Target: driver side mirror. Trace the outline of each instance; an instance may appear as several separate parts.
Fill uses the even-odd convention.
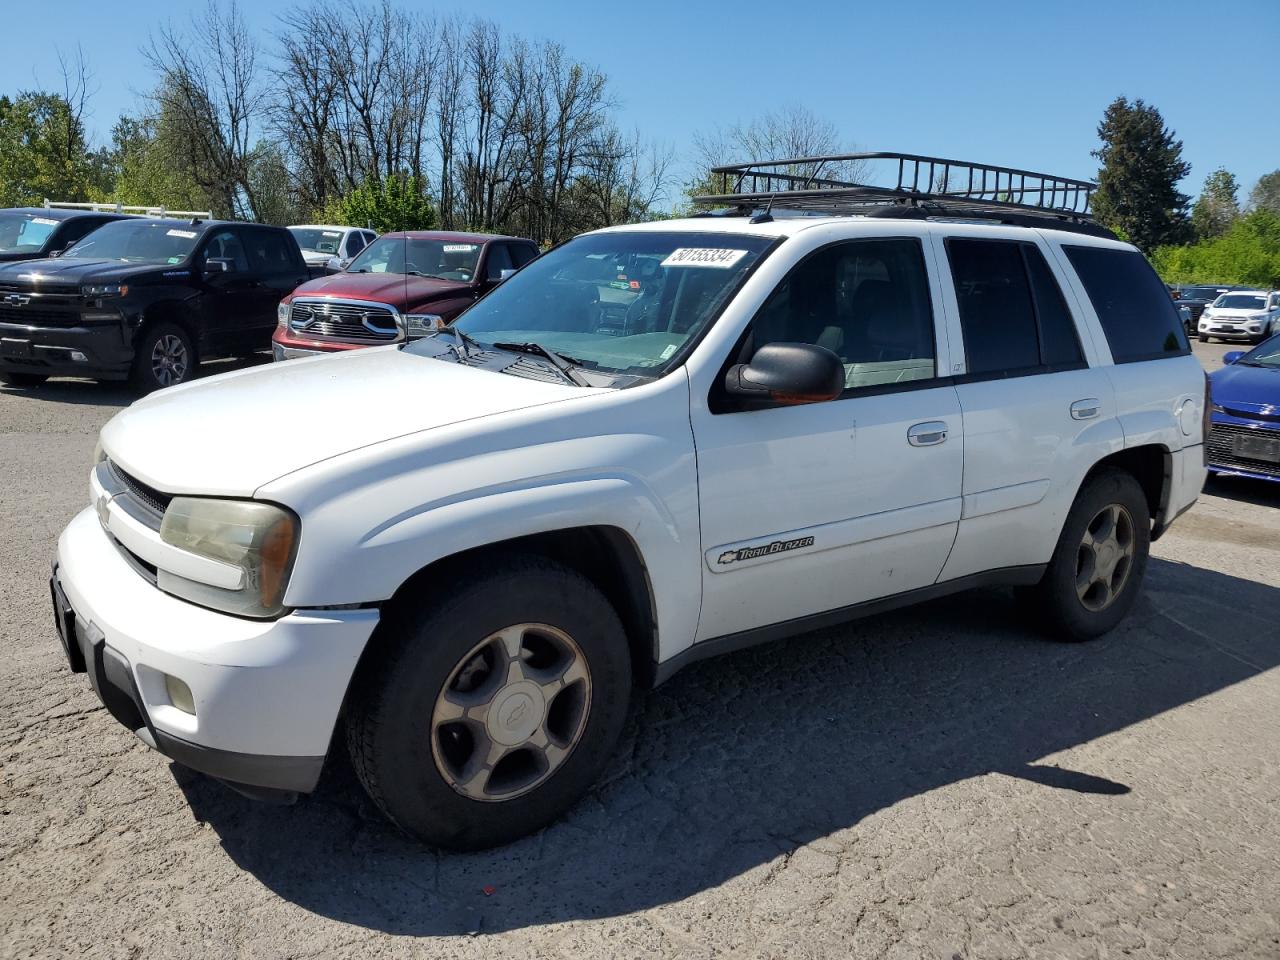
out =
[[[845,371],[841,360],[830,350],[814,344],[779,342],[763,345],[754,355],[749,363],[733,365],[726,373],[724,386],[729,395],[737,398],[781,404],[804,404],[834,400],[842,395],[845,385]]]
[[[234,260],[229,258],[209,258],[205,261],[203,273],[207,277],[213,277],[219,274],[235,272],[236,268]]]
[[[1237,351],[1229,351],[1224,354],[1222,358],[1223,365],[1230,365],[1236,363],[1245,355],[1245,351],[1235,350]]]

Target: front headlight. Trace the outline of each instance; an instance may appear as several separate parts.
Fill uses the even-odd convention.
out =
[[[444,324],[442,317],[438,315],[423,313],[412,313],[405,316],[407,338],[413,339],[427,336],[439,330]]]
[[[100,437],[95,446],[93,457],[93,467],[96,468],[99,463],[106,459],[106,455]]]
[[[283,328],[287,328],[289,322],[291,310],[291,304],[284,302],[278,303],[277,312],[278,327]]]
[[[1219,404],[1215,402],[1211,402],[1211,410],[1214,412],[1225,413],[1224,408]]]
[[[164,591],[199,604],[241,616],[272,617],[284,612],[283,599],[296,552],[299,535],[299,520],[292,512],[278,506],[261,502],[175,497],[167,507],[160,529],[161,540],[179,549],[240,569],[239,588],[220,587],[186,578],[159,568],[157,585]]]
[[[82,295],[89,298],[99,298],[121,296],[127,295],[129,287],[125,284],[94,284],[81,287]]]

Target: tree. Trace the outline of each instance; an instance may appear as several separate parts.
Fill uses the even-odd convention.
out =
[[[1222,235],[1184,246],[1165,246],[1153,251],[1152,261],[1163,280],[1172,283],[1234,283],[1269,288],[1280,287],[1280,216],[1267,208],[1259,208],[1235,220]]]
[[[1280,170],[1276,170],[1261,177],[1250,192],[1250,206],[1255,209],[1265,209],[1280,215]]]
[[[39,204],[45,199],[87,201],[95,185],[95,166],[88,151],[83,125],[77,110],[64,95],[42,92],[22,92],[12,99],[0,96],[0,206]]]
[[[1108,106],[1097,132],[1103,145],[1092,153],[1102,164],[1098,177],[1098,188],[1093,197],[1093,211],[1100,223],[1122,230],[1142,251],[1150,251],[1161,245],[1181,242],[1188,234],[1187,197],[1177,190],[1178,182],[1190,172],[1190,165],[1182,160],[1182,144],[1165,125],[1158,110],[1139,99],[1132,103],[1120,96]]]
[[[398,230],[412,230],[431,229],[436,225],[436,211],[426,193],[423,182],[411,175],[389,176],[380,182],[369,180],[329,204],[322,213],[322,220],[333,224],[372,228],[379,233]]]
[[[1203,189],[1192,210],[1192,223],[1197,239],[1205,239],[1223,235],[1240,214],[1238,199],[1238,182],[1235,176],[1223,168],[1218,168],[1207,177]]]

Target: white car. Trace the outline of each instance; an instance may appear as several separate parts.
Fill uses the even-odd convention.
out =
[[[1234,290],[1222,294],[1202,312],[1197,328],[1198,339],[1204,343],[1215,337],[1225,340],[1232,339],[1244,339],[1258,344],[1280,328],[1280,292],[1263,290]]]
[[[378,236],[374,231],[346,226],[305,224],[287,227],[297,241],[309,270],[313,276],[322,275],[326,270],[335,271],[340,270]]]
[[[1139,593],[1151,542],[1196,500],[1205,478],[1206,381],[1164,287],[1136,248],[1053,218],[1040,227],[850,215],[777,220],[767,216],[685,219],[601,230],[560,245],[490,292],[449,328],[416,342],[233,372],[147,396],[104,427],[88,506],[62,533],[51,585],[59,630],[74,669],[87,669],[112,715],[165,755],[259,796],[314,788],[340,716],[353,764],[374,802],[401,828],[433,844],[468,849],[507,841],[550,823],[591,785],[614,749],[634,687],[658,684],[693,660],[979,585],[1014,585],[1044,631],[1074,641],[1114,628]],[[263,412],[284,406],[293,414],[263,430]]]

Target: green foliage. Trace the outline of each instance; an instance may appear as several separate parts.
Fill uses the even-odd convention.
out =
[[[0,206],[39,205],[44,199],[79,201],[88,200],[97,184],[98,171],[88,151],[82,123],[65,98],[56,94],[25,92],[12,99],[0,96]]]
[[[129,204],[166,207],[170,209],[213,209],[208,194],[194,182],[179,154],[179,147],[160,121],[154,118],[122,115],[112,131],[113,145],[110,152],[114,176],[114,187],[109,196],[100,199]]]
[[[379,233],[397,230],[430,229],[437,225],[436,211],[426,192],[424,183],[414,176],[396,176],[377,182],[370,180],[325,206],[319,217],[323,222],[339,225],[370,227]]]
[[[1159,111],[1139,99],[1131,103],[1123,96],[1110,104],[1097,131],[1103,145],[1092,154],[1103,163],[1098,175],[1098,188],[1093,199],[1093,209],[1098,221],[1115,230],[1122,230],[1139,249],[1148,252],[1159,246],[1184,241],[1188,232],[1186,209],[1188,198],[1177,190],[1177,184],[1191,169],[1181,158],[1182,144],[1165,125]]]
[[[1280,215],[1266,209],[1258,209],[1236,220],[1222,235],[1184,246],[1163,246],[1154,251],[1151,258],[1156,270],[1167,283],[1216,283],[1245,284],[1267,288],[1280,288]]]
[[[1238,182],[1235,176],[1223,168],[1218,168],[1207,177],[1203,189],[1192,210],[1192,223],[1197,239],[1207,239],[1223,235],[1240,213],[1238,198]]]
[[[1280,216],[1280,169],[1261,176],[1250,194],[1250,205],[1257,209],[1266,209]]]

